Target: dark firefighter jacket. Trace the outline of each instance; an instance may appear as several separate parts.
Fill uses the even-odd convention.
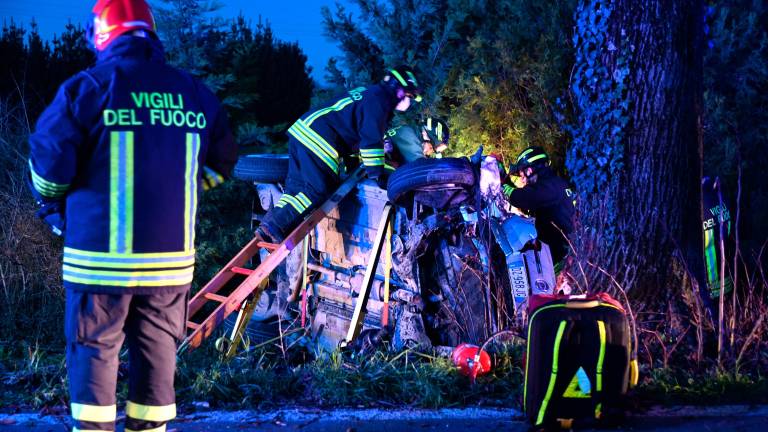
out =
[[[424,158],[423,149],[423,141],[420,131],[420,127],[407,126],[399,126],[388,130],[384,138],[385,142],[385,150],[387,150],[387,155],[395,165],[401,165],[419,159]]]
[[[384,151],[382,138],[393,115],[393,111],[398,101],[394,90],[383,84],[376,84],[366,87],[360,87],[352,90],[342,97],[335,99],[321,108],[306,113],[289,128],[288,133],[296,139],[327,165],[334,173],[338,174],[342,156],[359,153],[370,178],[377,178],[384,173]]]
[[[187,74],[165,64],[162,46],[154,39],[123,35],[101,53],[95,66],[77,74],[62,84],[54,100],[39,118],[35,132],[30,137],[30,164],[33,192],[41,202],[65,201],[66,236],[63,257],[63,278],[65,288],[88,292],[142,294],[185,290],[192,279],[195,255],[194,238],[199,189],[211,187],[223,181],[236,161],[236,148],[229,130],[226,117],[215,96],[201,83]]]
[[[563,251],[567,248],[567,243],[562,233],[569,235],[573,230],[573,218],[575,211],[573,202],[574,196],[566,181],[557,176],[550,168],[544,167],[539,169],[537,176],[537,181],[522,188],[514,189],[508,196],[510,204],[536,217],[536,226],[538,238],[552,247],[553,257],[561,257],[565,255]]]

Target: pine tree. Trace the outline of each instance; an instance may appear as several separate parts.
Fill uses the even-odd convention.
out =
[[[705,55],[704,84],[705,90],[704,96],[706,112],[704,127],[705,136],[704,171],[706,175],[719,176],[725,183],[730,208],[734,209],[739,187],[741,186],[739,231],[743,257],[748,260],[756,258],[768,237],[768,190],[765,186],[764,170],[768,162],[768,110],[755,107],[768,107],[768,18],[768,2],[761,0],[730,0],[719,2],[708,8],[708,45]],[[762,254],[762,267],[768,269],[768,254]],[[731,214],[735,222],[736,211]]]
[[[276,39],[268,23],[259,23],[254,27],[241,16],[231,20],[225,20],[214,16],[217,6],[198,0],[164,0],[165,5],[156,9],[159,33],[170,63],[202,79],[219,97],[229,113],[231,125],[236,132],[235,136],[242,145],[261,145],[257,151],[275,150],[285,139],[282,133],[287,127],[287,123],[292,122],[308,109],[314,84],[310,77],[305,55],[296,44],[285,43]]]
[[[378,80],[384,72],[382,67],[405,63],[414,67],[426,88],[422,114],[446,118],[452,131],[451,151],[455,154],[470,154],[481,144],[489,151],[499,151],[510,157],[529,145],[541,145],[551,152],[557,162],[562,161],[566,141],[555,119],[554,101],[565,92],[573,50],[568,43],[574,1],[488,0],[469,2],[455,0],[395,1],[357,0],[361,19],[355,20],[341,7],[333,16],[326,10],[325,23],[328,36],[337,41],[344,54],[341,64],[347,72],[343,81],[349,86]],[[330,82],[341,83],[336,62],[332,63]]]

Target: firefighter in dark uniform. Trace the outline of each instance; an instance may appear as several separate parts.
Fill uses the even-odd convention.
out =
[[[129,376],[125,431],[165,431],[165,423],[176,416],[174,388],[176,345],[185,334],[187,301],[195,261],[194,236],[199,190],[217,185],[225,179],[236,161],[236,150],[225,114],[214,94],[191,75],[166,65],[150,8],[143,0],[99,0],[94,7],[93,41],[98,55],[96,64],[64,82],[52,103],[40,116],[35,132],[30,136],[30,184],[41,209],[40,214],[55,225],[54,232],[64,232],[63,279],[66,290],[65,330],[67,363],[74,431],[114,431],[116,418],[116,386],[119,351],[124,341],[128,346]]]
[[[444,151],[448,148],[449,132],[447,124],[442,120],[436,118],[428,117],[415,126],[405,125],[389,129],[384,137],[384,147],[388,165],[395,167],[422,158],[441,158]]]
[[[536,218],[535,226],[537,231],[538,239],[549,245],[554,264],[562,261],[568,251],[568,244],[567,237],[573,230],[573,219],[575,211],[574,202],[574,194],[566,181],[556,175],[550,167],[550,161],[546,153],[539,147],[531,147],[524,150],[518,157],[515,164],[510,169],[510,176],[519,176],[522,184],[518,187],[509,183],[504,183],[503,190],[511,205],[518,208]]]
[[[406,66],[400,66],[390,70],[381,83],[354,89],[319,108],[305,114],[289,128],[289,166],[284,193],[272,209],[267,212],[256,232],[257,237],[270,242],[279,243],[296,227],[307,213],[324,202],[340,184],[340,174],[343,156],[359,153],[369,178],[374,179],[380,187],[385,188],[390,169],[385,168],[385,157],[382,139],[395,111],[406,111],[413,101],[420,102],[421,89],[412,70]]]

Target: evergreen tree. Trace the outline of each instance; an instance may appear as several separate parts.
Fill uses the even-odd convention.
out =
[[[381,78],[383,66],[407,63],[414,66],[426,88],[423,113],[446,118],[452,131],[451,151],[457,154],[466,154],[474,151],[478,145],[486,145],[486,151],[498,151],[510,157],[529,145],[541,145],[551,153],[556,161],[561,161],[565,146],[564,137],[554,118],[553,102],[565,91],[573,51],[568,42],[572,19],[573,1],[489,0],[470,2],[455,0],[435,0],[415,2],[407,0],[385,2],[373,0],[357,0],[361,18],[357,22],[339,6],[335,15],[326,10],[324,16],[327,35],[338,42],[344,54],[341,64],[348,70],[345,79],[340,79],[336,62],[329,65],[330,82],[357,85],[364,81],[374,81]]]
[[[197,0],[164,0],[164,6],[157,8],[158,29],[170,63],[185,70],[202,79],[219,96],[230,115],[231,124],[240,143],[245,145],[260,144],[258,151],[269,151],[264,146],[278,147],[285,139],[282,133],[287,127],[287,123],[292,122],[308,109],[313,87],[306,61],[306,57],[298,46],[277,40],[268,24],[258,24],[253,29],[243,16],[227,21],[212,15],[220,6]]]
[[[80,25],[75,25],[69,22],[60,36],[54,36],[52,43],[53,47],[51,59],[49,64],[50,78],[50,94],[54,94],[59,85],[74,74],[91,66],[95,63],[96,58],[95,53],[87,39],[85,29]]]
[[[52,54],[50,46],[47,42],[43,41],[39,33],[37,23],[33,20],[30,26],[30,30],[27,39],[27,49],[24,65],[26,72],[25,82],[29,84],[30,90],[27,95],[29,101],[37,106],[43,106],[48,102],[48,96],[50,93],[50,84],[44,86],[44,83],[49,83],[49,62]]]
[[[225,24],[223,20],[211,15],[221,7],[218,3],[204,2],[200,0],[162,0],[163,5],[154,7],[159,36],[163,43],[167,59],[170,64],[186,71],[197,77],[202,79],[211,90],[218,93],[223,87],[234,80],[233,76],[216,70],[212,66],[212,57],[224,47],[224,36],[221,30]]]
[[[26,58],[27,51],[24,43],[24,36],[26,32],[22,27],[17,26],[12,19],[8,24],[4,23],[0,40],[0,58],[4,59],[0,64],[0,75],[3,79],[0,80],[0,95],[7,97],[17,90],[17,86],[23,75],[23,65]]]
[[[744,258],[750,260],[756,258],[768,237],[768,192],[763,171],[768,164],[768,106],[768,2],[761,0],[729,0],[715,3],[708,11],[708,25],[709,41],[705,57],[704,82],[705,91],[704,96],[706,112],[704,127],[705,150],[704,155],[704,170],[706,175],[718,176],[725,181],[727,198],[734,209],[739,186],[741,187],[739,233]],[[768,253],[762,255],[764,269],[768,266]],[[731,215],[735,221],[735,210]]]

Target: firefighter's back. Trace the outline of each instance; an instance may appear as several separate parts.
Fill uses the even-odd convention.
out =
[[[149,38],[121,37],[101,54],[96,66],[75,76],[62,86],[73,117],[85,129],[84,139],[75,154],[75,171],[66,198],[67,231],[64,255],[64,280],[66,284],[99,286],[98,291],[114,292],[120,287],[132,287],[134,294],[160,286],[179,286],[191,283],[194,260],[194,225],[200,182],[215,183],[222,179],[216,172],[201,166],[212,142],[220,142],[226,122],[214,94],[189,75],[164,63],[160,44]],[[33,169],[43,177],[56,178],[56,166],[46,167],[44,151],[33,156]],[[41,120],[44,130],[45,114]]]

